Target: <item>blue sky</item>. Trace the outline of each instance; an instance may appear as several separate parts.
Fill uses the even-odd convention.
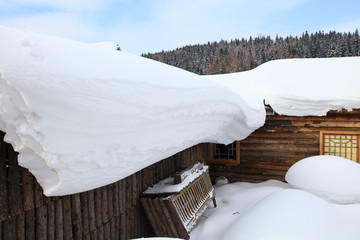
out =
[[[9,26],[86,42],[92,42],[111,41],[120,45],[123,50],[136,54],[169,50],[189,44],[200,44],[214,41],[254,37],[261,35],[279,36],[300,35],[306,31],[310,33],[320,30],[327,32],[331,30],[342,32],[355,31],[356,28],[360,29],[360,0],[230,0],[98,0],[0,0],[0,25]]]

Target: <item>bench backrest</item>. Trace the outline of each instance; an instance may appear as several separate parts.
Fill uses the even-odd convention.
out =
[[[156,235],[160,237],[176,237],[185,239],[189,239],[189,234],[196,224],[205,210],[215,198],[215,192],[210,179],[208,168],[208,166],[204,166],[200,171],[196,171],[195,177],[190,175],[190,182],[185,185],[180,191],[168,193],[158,189],[155,191],[145,191],[144,196],[141,201],[148,219],[152,226]],[[168,189],[170,188],[163,187],[163,189]],[[164,186],[161,182],[159,185]],[[164,182],[170,182],[168,180]]]

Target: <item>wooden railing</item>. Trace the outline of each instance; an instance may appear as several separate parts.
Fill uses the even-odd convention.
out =
[[[211,182],[209,174],[208,167],[198,163],[184,173],[180,174],[187,176],[181,183],[173,184],[176,177],[170,177],[160,182],[143,193],[144,198],[141,198],[141,202],[147,215],[148,219],[152,226],[156,235],[160,237],[179,237],[185,239],[189,239],[189,233],[194,227],[205,210],[210,204],[212,200],[216,206],[214,189]]]

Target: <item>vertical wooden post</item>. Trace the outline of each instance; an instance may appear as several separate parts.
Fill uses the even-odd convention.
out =
[[[85,236],[89,235],[90,231],[89,226],[89,211],[88,196],[88,192],[82,192],[84,193],[80,193],[81,206],[81,210],[82,228],[82,235]]]
[[[101,188],[97,188],[99,189],[95,189],[94,195],[95,205],[95,213],[96,219],[95,217],[96,223],[96,227],[98,227],[102,225],[102,217],[101,194]]]
[[[16,234],[17,240],[25,240],[25,212],[22,212],[22,213],[16,216]],[[0,235],[1,237],[1,233]]]
[[[28,169],[22,168],[21,169],[21,175],[23,202],[23,207],[24,211],[28,211],[29,210],[34,209],[34,178]]]
[[[8,166],[7,158],[7,154],[6,143],[2,141],[0,141],[0,221],[7,219],[9,214],[8,209],[8,200],[7,181],[7,164]]]
[[[236,141],[236,160],[238,166],[240,163],[240,141]]]
[[[127,233],[126,224],[126,214],[127,213],[124,212],[120,213],[120,228],[119,226],[120,232],[120,238],[121,240],[125,240],[127,239],[126,235],[127,237],[126,231]]]
[[[47,214],[48,212],[47,218],[48,222],[47,223],[47,240],[55,240],[55,203],[56,202],[52,201],[47,205]]]
[[[116,240],[118,239],[118,235],[116,233],[116,228],[117,228],[116,224],[116,220],[115,218],[111,220],[110,225],[110,239]]]
[[[34,187],[35,203],[35,207],[37,208],[43,205],[44,204],[43,201],[43,192],[41,187],[37,181],[34,181]]]
[[[95,205],[95,201],[94,194],[95,190],[92,190],[87,192],[88,197],[88,201],[89,219],[89,230],[90,232],[96,229],[96,220]]]
[[[82,229],[81,209],[80,195],[81,194],[75,194],[71,195],[71,219],[72,225],[73,235],[75,239],[81,239],[83,230]]]
[[[114,189],[115,185],[114,183],[107,186],[108,209],[108,215],[109,221],[112,221],[114,216]]]
[[[117,182],[114,184],[113,193],[113,207],[114,217],[116,218],[118,217],[120,212],[119,209],[119,200],[120,196],[119,191],[119,182]]]
[[[45,205],[36,209],[36,239],[39,240],[46,240],[47,238],[47,206]]]
[[[56,240],[60,240],[64,239],[63,228],[63,212],[62,199],[59,199],[55,201],[55,238]]]
[[[20,180],[20,170],[18,165],[17,158],[18,153],[15,152],[10,144],[7,144],[8,160],[8,196],[9,212],[10,216],[14,216],[21,213],[23,210],[22,198]]]
[[[63,202],[63,232],[64,238],[65,240],[69,240],[73,238],[72,226],[71,215],[71,201],[70,196],[65,196],[62,198]]]
[[[139,195],[138,188],[139,172],[136,173],[132,175],[131,174],[131,178],[132,188],[131,187],[132,198],[131,203],[132,201],[132,206],[135,206],[137,203]]]
[[[35,228],[35,211],[33,208],[32,210],[26,211],[25,214],[25,234],[27,239],[36,239]]]
[[[105,186],[101,188],[101,215],[102,223],[107,223],[109,220],[108,198],[108,194],[107,190],[108,186]]]

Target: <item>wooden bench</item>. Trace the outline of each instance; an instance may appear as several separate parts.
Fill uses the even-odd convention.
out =
[[[157,237],[174,237],[178,238],[189,239],[189,234],[199,219],[212,200],[216,208],[215,196],[215,192],[210,179],[208,166],[200,163],[196,163],[191,167],[173,176],[163,180],[148,189],[142,194],[141,203],[146,213],[147,217],[153,228]]]

